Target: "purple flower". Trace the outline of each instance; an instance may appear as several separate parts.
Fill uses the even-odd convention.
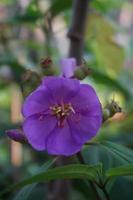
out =
[[[68,78],[73,76],[74,75],[74,71],[75,71],[77,65],[76,64],[76,59],[74,58],[64,58],[60,60],[60,65],[62,73],[63,76]]]
[[[101,105],[97,96],[94,90],[90,85],[84,84],[80,84],[80,80],[66,78],[62,77],[49,77],[43,79],[42,84],[39,88],[26,98],[23,107],[22,111],[25,118],[23,126],[24,131],[28,141],[36,150],[47,150],[49,154],[58,155],[71,155],[79,151],[84,143],[89,140],[96,135],[101,125],[102,121],[102,114]]]
[[[24,134],[22,130],[20,129],[9,129],[11,130],[7,130],[6,133],[10,139],[11,139],[17,142],[22,142],[20,143],[26,142],[26,139]]]

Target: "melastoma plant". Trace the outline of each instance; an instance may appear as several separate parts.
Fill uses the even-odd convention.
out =
[[[92,144],[91,142],[87,143],[90,140],[97,135],[102,123],[112,116],[117,112],[121,112],[121,108],[119,106],[114,100],[106,105],[103,111],[97,95],[93,87],[80,81],[82,79],[86,76],[86,73],[90,73],[90,71],[86,70],[84,65],[78,68],[76,66],[76,62],[74,58],[70,58],[68,59],[64,59],[60,61],[61,68],[61,72],[59,76],[51,75],[54,72],[51,59],[42,60],[41,65],[44,75],[40,84],[40,76],[38,86],[31,94],[26,97],[22,107],[22,112],[24,119],[22,126],[22,129],[13,129],[7,131],[7,135],[12,139],[18,142],[27,143],[31,145],[35,150],[42,151],[46,150],[48,154],[70,156],[76,153],[79,160],[82,165],[77,164],[60,167],[56,167],[55,169],[51,169],[46,172],[45,171],[54,161],[46,163],[44,172],[38,174],[11,187],[3,192],[2,195],[12,190],[37,181],[48,180],[52,180],[62,178],[86,178],[89,182],[92,189],[99,200],[103,199],[99,193],[100,189],[106,198],[108,200],[110,199],[106,186],[111,177],[122,175],[132,175],[133,166],[131,165],[124,167],[126,168],[118,167],[117,171],[113,168],[104,173],[104,171],[101,164],[90,166],[85,164],[84,158],[80,151],[85,143]],[[127,149],[115,144],[108,142],[99,143],[104,146],[118,156],[121,155],[120,159],[127,162],[132,160],[132,153]],[[36,184],[31,186],[31,190],[22,190],[18,195],[22,196],[26,194],[25,191],[28,191],[28,196],[35,186]],[[50,76],[45,76],[49,74]]]

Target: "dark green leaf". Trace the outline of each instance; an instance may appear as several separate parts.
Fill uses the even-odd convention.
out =
[[[131,178],[132,177],[119,177],[114,184],[111,190],[109,196],[110,194],[110,199],[113,200],[132,200],[133,198],[133,194],[132,190],[133,186],[133,182]],[[111,181],[113,179],[112,177]],[[116,176],[115,178],[117,178]]]
[[[37,185],[37,183],[36,183],[26,186],[20,190],[20,192],[15,196],[14,200],[24,200],[28,199],[29,196],[33,190]],[[56,161],[56,157],[55,159],[52,159],[48,161],[42,166],[38,169],[34,175],[36,174],[37,176],[37,174],[42,172],[46,172],[51,165]]]
[[[125,164],[129,163],[133,163],[133,152],[132,150],[127,148],[127,147],[122,146],[122,145],[111,142],[107,142],[105,141],[100,143],[104,146],[102,147],[104,147],[114,155],[117,155],[115,156],[119,159],[122,159],[125,163]]]
[[[0,194],[1,197],[4,194],[17,189],[33,183],[37,183],[43,181],[48,181],[58,179],[82,179],[95,180],[98,176],[99,172],[100,174],[101,172],[102,167],[101,164],[96,165],[92,166],[85,165],[79,164],[71,164],[73,165],[69,165],[52,169],[48,170],[47,172],[43,172],[33,176],[18,183],[8,188]]]
[[[102,163],[103,167],[103,168],[105,171],[111,168],[119,166],[123,164],[124,162],[122,159],[122,163],[120,159],[116,158],[117,157],[113,155],[102,146],[100,145],[89,145],[91,146],[86,146],[86,148],[84,148],[82,152],[84,159],[87,165],[88,164],[94,165],[100,162]]]
[[[63,1],[59,0],[55,0],[51,6],[49,10],[52,14],[53,18],[54,17],[62,12],[63,12],[71,7],[72,3],[72,0]]]

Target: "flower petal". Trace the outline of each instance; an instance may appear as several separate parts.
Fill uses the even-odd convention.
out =
[[[73,76],[74,75],[74,71],[76,68],[76,59],[74,58],[65,58],[60,60],[61,71],[63,76],[68,78]]]
[[[81,144],[76,143],[76,142],[71,134],[71,131],[67,123],[66,123],[64,127],[63,128],[57,127],[53,130],[53,132],[49,135],[47,140],[47,144],[46,148],[49,154],[58,155],[63,155],[68,156],[73,154],[77,152],[81,149]]]
[[[101,127],[102,119],[101,115],[97,116],[89,116],[91,117],[80,115],[82,114],[74,114],[72,115],[70,116],[72,117],[69,117],[68,121],[71,128],[71,129],[73,136],[77,142],[84,144],[86,142],[96,135],[100,127]]]
[[[28,117],[34,114],[35,114],[46,111],[49,107],[51,103],[52,105],[52,99],[48,91],[45,87],[38,87],[40,88],[36,90],[32,93],[26,98],[22,108],[22,113],[24,117]]]
[[[99,112],[102,116],[102,112],[101,105],[95,91],[90,85],[86,84],[81,84],[80,86],[80,90],[75,97],[71,99],[71,102],[73,107],[75,111],[80,113],[84,115],[93,116],[99,115]]]
[[[43,80],[43,84],[47,87],[53,97],[57,103],[61,103],[63,99],[64,103],[70,102],[70,99],[76,95],[80,88],[80,84],[79,80],[66,78],[62,77],[47,77],[49,78],[44,78]]]
[[[37,114],[32,116],[31,116],[26,119],[23,125],[23,128],[28,141],[32,146],[34,148],[37,150],[45,150],[46,146],[46,139],[47,137],[50,133],[55,128],[57,121],[55,117],[47,115],[41,115]]]

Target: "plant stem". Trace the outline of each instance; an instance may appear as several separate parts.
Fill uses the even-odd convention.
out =
[[[102,190],[106,198],[106,200],[110,200],[109,194],[108,193],[105,188],[106,187],[101,187]]]
[[[101,197],[100,197],[95,185],[92,181],[89,181],[89,183],[91,187],[95,194],[97,200],[101,200]],[[78,151],[77,156],[81,164],[85,164],[84,160],[80,151],[79,153]]]
[[[97,184],[96,182],[96,184],[103,192],[106,198],[105,200],[110,200],[109,194],[108,193],[105,187],[105,184],[100,183],[102,184]],[[95,185],[95,183],[91,181],[89,181],[91,187],[94,192],[97,199],[97,200],[101,200],[101,197],[100,197]],[[78,154],[77,152],[77,156],[80,162],[80,163],[85,164],[83,157],[80,151]]]
[[[96,181],[96,185],[101,189],[104,194],[104,196],[107,198],[104,200],[110,200],[109,194],[108,193],[106,189],[106,185],[107,181],[103,183],[101,179],[100,179],[98,184]]]
[[[73,7],[73,14],[71,26],[68,32],[68,37],[70,40],[69,57],[73,57],[77,60],[77,64],[80,65],[82,61],[82,57],[84,46],[84,35],[86,26],[87,18],[89,11],[89,4],[90,0],[74,0]]]

